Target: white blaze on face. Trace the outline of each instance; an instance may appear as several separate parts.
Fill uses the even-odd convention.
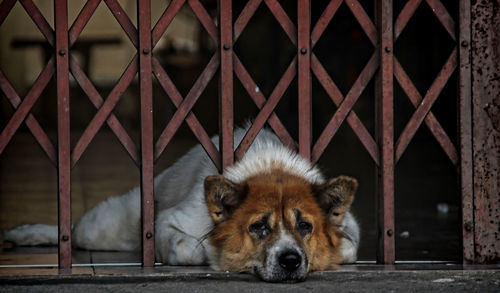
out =
[[[268,250],[263,267],[257,268],[257,272],[265,281],[273,281],[294,280],[298,281],[302,280],[306,277],[308,269],[308,262],[307,257],[299,243],[289,232],[280,225],[278,237]]]

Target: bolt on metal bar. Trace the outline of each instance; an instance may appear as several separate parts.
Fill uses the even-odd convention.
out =
[[[377,196],[378,232],[378,236],[377,263],[393,264],[395,260],[394,219],[394,150],[393,87],[393,23],[392,0],[382,0],[377,2],[376,15],[377,21],[379,45],[378,52],[380,63],[380,68],[377,89],[378,100],[377,107],[377,135],[380,151],[380,165],[377,178],[378,188]]]
[[[298,17],[297,40],[298,68],[298,106],[299,152],[304,158],[311,159],[312,131],[312,104],[311,81],[311,55],[310,32],[311,23],[310,14],[311,4],[309,0],[298,0]]]
[[[149,0],[137,0],[138,22],[138,35],[139,75],[140,96],[141,142],[141,205],[142,241],[142,262],[144,267],[151,267],[155,265],[154,206],[154,179],[153,168],[154,164],[153,123],[152,77],[151,46],[151,5]]]
[[[232,164],[234,160],[234,145],[233,132],[234,128],[233,97],[233,57],[232,6],[232,0],[220,0],[219,10],[220,10],[219,24],[220,34],[219,51],[221,60],[220,77],[220,118],[219,122],[220,140],[221,164],[222,170]]]
[[[68,48],[69,50],[68,31],[68,17],[67,0],[55,0],[54,4],[55,14],[55,36],[56,66],[57,100],[58,126],[57,124],[58,134],[58,200],[59,222],[58,234],[59,244],[59,269],[70,269],[72,260],[71,233],[71,174],[70,139],[70,120],[69,71]]]

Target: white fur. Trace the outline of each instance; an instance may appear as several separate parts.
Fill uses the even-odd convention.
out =
[[[155,195],[157,214],[155,230],[156,261],[175,265],[199,265],[208,262],[217,269],[214,251],[205,236],[212,228],[212,222],[206,207],[203,187],[204,179],[210,175],[216,175],[218,171],[200,145],[192,149],[169,168],[164,171],[155,178]],[[112,197],[102,202],[84,214],[73,229],[73,244],[78,247],[91,250],[111,250],[128,251],[140,249],[140,189],[136,188],[123,195]],[[312,183],[321,183],[325,181],[318,168],[297,154],[284,147],[276,136],[268,130],[263,130],[259,134],[243,159],[224,171],[224,176],[234,182],[238,183],[255,174],[268,171],[270,166],[281,165],[288,171],[304,178]],[[57,244],[57,229],[36,225],[25,225],[6,232],[4,239],[22,245]],[[348,212],[343,223],[343,231],[350,236],[343,239],[341,249],[345,262],[355,262],[359,239],[359,228],[354,218]],[[239,144],[245,133],[245,129],[235,129],[235,146]],[[218,136],[211,140],[218,146]]]

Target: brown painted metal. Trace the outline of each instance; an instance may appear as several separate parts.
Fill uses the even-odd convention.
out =
[[[455,48],[443,67],[427,92],[425,96],[414,113],[398,139],[396,143],[396,162],[399,160],[406,148],[418,129],[424,119],[429,112],[436,99],[438,98],[439,94],[446,84],[457,65],[457,52]]]
[[[394,40],[397,40],[399,36],[408,23],[408,22],[415,12],[417,8],[418,8],[422,1],[423,0],[408,0],[399,15],[397,17],[396,21],[395,21],[393,30],[394,32]]]
[[[500,95],[499,91],[500,85],[500,58],[499,49],[500,37],[498,31],[500,24],[500,14],[498,10],[498,3],[494,1],[471,1],[471,53],[471,79],[472,101],[472,127],[473,139],[472,143],[473,175],[474,261],[478,263],[494,263],[500,261],[500,173],[499,169],[500,163]],[[468,45],[460,43],[461,46]]]
[[[54,32],[40,11],[34,4],[31,0],[20,0],[20,2],[28,14],[40,31],[51,45],[55,48],[55,39]]]
[[[459,82],[458,93],[459,97],[458,106],[458,118],[460,153],[460,187],[462,203],[462,239],[463,263],[471,263],[475,261],[474,252],[474,224],[473,185],[473,168],[472,145],[472,107],[471,76],[471,13],[470,0],[460,0],[459,3],[459,60]]]
[[[68,36],[68,19],[67,0],[55,0],[54,5],[55,14],[56,64],[57,91],[58,135],[58,200],[59,222],[59,268],[64,269],[70,269],[72,260],[71,235],[71,186],[70,131],[70,115],[69,76],[69,68],[68,51],[69,47]]]
[[[447,155],[448,157],[457,168],[459,163],[458,153],[455,147],[446,133],[439,122],[430,110],[424,119],[424,120],[433,135]],[[417,108],[422,102],[422,98],[420,94],[396,58],[394,58],[394,74],[398,82],[410,100],[413,105]],[[402,154],[397,155],[398,160]]]
[[[267,5],[271,12],[275,17],[279,24],[282,28],[289,38],[293,45],[297,45],[297,38],[298,38],[296,29],[293,23],[286,12],[284,11],[282,7],[277,0],[265,0],[266,5]],[[298,11],[298,14],[303,13],[310,13],[310,8],[306,11]],[[298,16],[299,23],[301,21],[303,16]],[[298,0],[300,5],[306,5],[300,3],[300,0]],[[307,33],[309,36],[309,31]],[[310,17],[307,18],[310,19]]]
[[[255,12],[262,2],[262,0],[249,0],[238,17],[234,24],[233,31],[233,44],[237,40]]]
[[[218,54],[214,54],[202,73],[198,78],[185,98],[179,104],[178,108],[162,132],[156,143],[155,149],[156,157],[159,157],[165,148],[171,140],[176,132],[188,115],[198,99],[201,95],[208,84],[214,76],[219,66],[220,62]]]
[[[130,19],[117,0],[104,0],[106,4],[112,13],[115,18],[118,22],[134,46],[137,48],[139,47],[138,33],[136,28]]]
[[[296,74],[297,58],[294,58],[271,94],[269,98],[265,104],[260,110],[259,114],[255,118],[250,128],[245,135],[237,149],[235,153],[237,159],[241,159],[246,152],[257,135],[271,115],[274,109],[289,86]]]
[[[377,137],[380,148],[380,166],[378,170],[377,215],[378,213],[378,238],[377,263],[391,264],[395,262],[394,220],[394,147],[393,78],[393,23],[392,0],[377,1],[376,16],[378,31],[379,46],[377,55],[380,61],[379,83],[377,86],[377,101]]]
[[[24,120],[29,118],[26,122],[29,126],[39,130],[32,131],[35,137],[40,137],[39,142],[46,151],[50,158],[55,162],[57,161],[55,157],[55,150],[52,145],[52,144],[35,119],[29,113],[54,74],[54,58],[52,58],[42,71],[26,96],[21,102],[21,100],[4,75],[1,72],[0,79],[0,86],[5,92],[11,103],[16,109],[16,111],[0,134],[0,152],[1,154]]]
[[[137,0],[138,17],[139,69],[139,76],[141,115],[141,210],[142,234],[142,262],[144,267],[152,267],[155,263],[155,247],[154,204],[154,169],[153,116],[152,81],[152,68],[151,57],[152,53],[151,30],[151,5],[149,0]]]
[[[299,148],[299,154],[308,159],[311,159],[312,133],[312,97],[310,61],[311,57],[310,29],[311,25],[310,7],[311,3],[307,0],[298,0],[297,16],[298,18],[297,39],[298,73],[298,127],[299,134],[298,138]]]
[[[106,121],[107,124],[117,137],[137,166],[140,166],[140,157],[136,145],[132,139],[128,134],[122,125],[113,113],[108,113],[106,114],[101,114],[101,117],[109,115]],[[95,107],[101,112],[105,109],[103,103],[104,102],[102,98],[95,87],[82,70],[74,59],[70,57],[70,69],[72,74],[82,89],[87,95]],[[72,167],[74,167],[90,142],[94,138],[96,133],[103,125],[94,121],[98,119],[96,114],[84,133],[80,138],[72,152]],[[124,80],[126,75],[127,70],[109,95],[108,99],[112,99],[114,97],[119,98],[126,87],[134,76],[137,70],[135,65],[134,71],[128,74],[130,80]],[[137,64],[137,58],[134,58],[134,63]],[[120,86],[123,82],[127,85]],[[107,106],[109,108],[109,102]],[[121,88],[121,90],[116,89]]]
[[[88,0],[71,26],[69,33],[69,40],[70,48],[74,44],[88,22],[101,2],[102,0]]]
[[[93,139],[104,123],[108,118],[121,97],[132,81],[136,74],[138,69],[138,59],[137,54],[129,64],[116,85],[111,92],[106,100],[104,101],[95,115],[76,144],[73,151],[72,158],[72,165],[76,164],[89,144]],[[131,156],[136,156],[133,150],[131,150]],[[95,99],[94,95],[92,99],[91,100]]]
[[[220,155],[218,150],[194,114],[191,111],[186,117],[186,122],[191,129],[198,140],[202,145],[218,169],[221,170]],[[153,73],[162,87],[169,96],[176,107],[179,107],[183,100],[181,95],[165,71],[161,66],[160,62],[156,58],[152,58]],[[159,139],[155,146],[155,161],[159,158],[167,144],[160,143]]]
[[[311,46],[314,47],[329,24],[343,1],[341,0],[333,0],[329,2],[329,3],[318,20],[313,29],[311,33]]]
[[[430,7],[432,12],[434,13],[446,30],[451,38],[455,41],[456,37],[455,22],[441,2],[442,1],[436,0],[426,0],[427,3]]]
[[[351,11],[365,33],[370,40],[373,45],[377,45],[377,31],[375,26],[361,5],[357,0],[346,0],[346,4]]]
[[[2,25],[6,17],[7,17],[17,1],[18,0],[5,0],[0,3],[0,25]]]
[[[167,28],[187,0],[172,0],[169,5],[155,25],[152,31],[152,46],[155,47]]]
[[[350,90],[325,128],[316,142],[313,148],[313,154],[312,158],[314,162],[319,159],[319,157],[327,146],[332,138],[335,134],[352,109],[357,100],[364,90],[374,75],[379,65],[379,61],[377,57],[377,52],[375,52],[370,59],[360,74]]]
[[[220,62],[221,66],[220,71],[220,91],[219,118],[220,146],[222,171],[227,167],[233,164],[234,158],[234,139],[233,135],[234,123],[233,94],[233,53],[232,8],[232,0],[220,0],[219,10],[220,14],[219,19],[220,39],[219,46]]]

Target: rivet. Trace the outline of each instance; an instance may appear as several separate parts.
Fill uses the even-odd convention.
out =
[[[466,222],[464,226],[464,227],[467,232],[471,232],[472,230],[472,224],[470,222]]]
[[[392,229],[388,229],[386,233],[388,235],[386,236],[392,237],[393,235],[393,230]]]
[[[303,55],[307,53],[307,49],[305,48],[301,48],[300,53]]]
[[[468,41],[465,40],[461,42],[461,46],[465,48],[468,47],[469,44]]]
[[[392,52],[391,51],[391,48],[387,46],[385,48],[385,52],[388,53]]]
[[[149,50],[146,48],[145,47],[142,51],[144,55],[145,55],[149,54]]]
[[[60,51],[59,49],[59,54],[60,56],[64,56],[66,53],[66,51],[62,49]]]
[[[63,235],[62,237],[62,241],[64,241],[65,242],[69,240],[69,236],[67,235]]]
[[[153,236],[151,232],[147,232],[146,234],[146,238],[149,239],[151,239]]]
[[[224,44],[223,47],[223,49],[227,51],[228,49],[229,51],[230,47],[228,44]]]

